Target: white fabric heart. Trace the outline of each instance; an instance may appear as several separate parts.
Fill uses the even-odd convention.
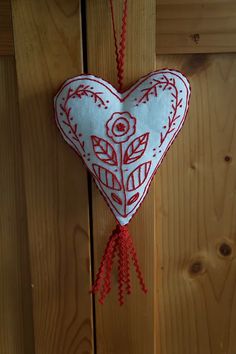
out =
[[[187,114],[190,96],[190,86],[187,79],[179,72],[167,69],[153,72],[142,78],[131,87],[124,92],[120,93],[113,86],[102,79],[91,75],[81,75],[65,82],[54,99],[56,122],[64,138],[80,156],[92,174],[97,185],[120,225],[126,225],[140,206],[146,195],[151,182],[167,151],[183,125]]]

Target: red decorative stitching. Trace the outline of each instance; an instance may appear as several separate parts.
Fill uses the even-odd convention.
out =
[[[151,161],[147,161],[147,162],[141,164],[137,167],[129,174],[126,187],[128,191],[132,191],[140,187],[145,181],[147,177],[151,167],[152,162]]]
[[[148,142],[149,134],[150,133],[146,133],[136,138],[130,143],[125,152],[124,157],[124,164],[129,164],[134,162],[141,158],[144,153],[146,150]]]
[[[78,127],[76,123],[73,125],[72,123],[73,117],[70,116],[71,110],[71,108],[68,108],[67,105],[68,101],[70,98],[70,92],[73,91],[69,88],[66,99],[63,105],[61,103],[60,106],[61,110],[63,111],[66,117],[66,121],[64,120],[63,119],[63,123],[70,128],[69,134],[72,134],[72,139],[78,142],[83,151],[85,151],[84,146],[84,140],[83,142],[80,138],[80,135],[77,130]]]
[[[178,98],[178,92],[177,88],[175,84],[175,80],[174,78],[169,80],[166,76],[166,75],[163,74],[163,80],[159,80],[153,79],[153,81],[156,82],[149,87],[141,90],[141,92],[144,92],[143,96],[138,100],[137,105],[137,106],[141,103],[145,103],[149,101],[151,95],[152,95],[157,98],[158,94],[158,88],[159,88],[163,91],[164,91],[168,88],[169,89],[174,89],[175,93],[170,93],[173,98],[174,103],[172,103],[172,106],[173,112],[171,112],[172,116],[172,119],[170,114],[168,117],[168,126],[166,131],[163,135],[162,131],[160,134],[160,142],[159,147],[161,147],[164,142],[166,138],[170,133],[174,131],[174,125],[176,121],[180,116],[179,114],[177,117],[177,111],[179,106],[181,106],[182,101],[183,100]],[[166,129],[166,126],[162,128]]]
[[[174,103],[172,103],[172,110],[173,108],[172,119],[170,115],[168,117],[168,126],[164,136],[162,132],[160,134],[160,142],[159,147],[161,147],[165,140],[168,135],[176,129],[174,127],[176,120],[181,116],[177,114],[178,107],[181,107],[182,99],[183,98],[179,99],[178,92],[178,91],[175,85],[175,79],[173,79],[173,85],[171,84],[175,91],[175,93],[171,93],[172,98],[173,96]]]
[[[123,155],[122,144],[123,143],[119,144],[120,150],[120,169],[121,181],[122,187],[124,198],[124,215],[128,214],[126,212],[127,207],[126,202],[127,199],[126,196],[125,184],[123,170],[122,166],[123,164]]]
[[[118,164],[117,161],[117,156],[115,151],[111,144],[107,141],[99,137],[95,136],[91,136],[92,143],[94,152],[97,158],[107,164],[115,166]]]
[[[76,81],[85,80],[97,83],[102,86],[106,89],[115,97],[121,102],[124,102],[144,81],[149,80],[151,81],[156,74],[162,75],[168,73],[169,73],[180,79],[185,87],[186,93],[184,104],[185,108],[183,114],[181,114],[181,122],[178,123],[178,127],[165,149],[166,150],[162,152],[161,157],[152,174],[142,194],[139,198],[139,208],[149,188],[151,182],[166,153],[173,142],[183,123],[185,119],[187,114],[189,101],[191,91],[190,89],[190,93],[186,84],[183,80],[181,76],[177,74],[175,69],[172,74],[172,69],[164,69],[156,72],[151,73],[147,75],[141,79],[129,89],[128,89],[126,94],[124,93],[121,97],[107,84],[103,80],[99,78],[91,78],[85,75],[67,81],[65,85],[61,87],[57,95],[55,102],[55,107],[56,105],[57,99],[63,89],[64,90],[66,86],[71,84]],[[56,121],[59,128],[63,135],[69,140],[71,144],[78,153],[77,147],[61,126],[56,113]],[[110,197],[100,185],[100,191],[103,195],[106,200],[111,203]],[[128,212],[133,216],[137,211],[138,209],[135,204],[134,207]],[[114,209],[119,213],[117,209],[114,204],[112,204]],[[93,175],[93,172],[88,165],[87,167]],[[112,208],[111,210],[116,217],[116,215]]]
[[[143,96],[137,101],[137,105],[139,105],[141,103],[145,103],[149,101],[151,95],[155,95],[153,96],[156,97],[158,96],[158,91],[157,87],[159,84],[159,86],[163,85],[163,87],[158,87],[162,89],[162,91],[165,91],[168,86],[169,84],[170,86],[170,82],[168,79],[164,74],[163,77],[166,80],[160,81],[162,80],[151,79],[156,83],[147,88],[142,89],[141,92],[144,92]]]
[[[84,141],[81,140],[81,138],[82,134],[78,133],[78,127],[77,123],[73,124],[72,125],[73,117],[70,116],[71,112],[71,108],[69,107],[68,109],[68,101],[72,98],[78,97],[80,99],[83,97],[88,96],[93,98],[95,103],[99,102],[99,105],[106,107],[104,100],[99,96],[103,93],[101,92],[96,92],[92,91],[92,89],[89,85],[83,86],[85,85],[81,84],[74,90],[73,91],[70,87],[68,90],[66,98],[64,102],[64,104],[60,104],[60,106],[61,110],[65,113],[66,117],[66,121],[64,120],[63,119],[63,123],[70,128],[69,134],[72,134],[72,139],[78,142],[80,145],[83,151],[85,151],[84,145]]]
[[[122,201],[119,197],[119,195],[118,197],[115,193],[111,193],[111,196],[114,201],[120,205],[122,205]]]
[[[130,126],[129,121],[125,118],[122,117],[118,118],[116,123],[112,125],[111,131],[114,136],[116,137],[120,137],[127,133],[128,132],[130,128]],[[122,121],[126,123],[126,124],[119,122]],[[121,128],[122,126],[122,130]]]
[[[131,205],[138,200],[139,196],[139,193],[138,192],[136,193],[128,200],[127,205]]]
[[[97,164],[92,164],[93,170],[95,175],[100,182],[105,186],[110,189],[115,190],[121,190],[121,185],[117,178],[112,172],[101,166]]]
[[[101,97],[100,95],[104,93],[100,92],[94,92],[92,87],[91,87],[88,85],[85,86],[81,84],[73,91],[71,93],[69,98],[75,98],[72,96],[76,96],[80,99],[85,96],[93,98],[94,102],[99,104],[102,106],[106,107],[106,103],[105,102]]]
[[[117,126],[117,130],[121,132],[124,132],[126,129],[125,125],[122,123],[118,123]]]
[[[110,118],[106,123],[106,133],[109,138],[111,138],[114,143],[120,143],[128,141],[128,140],[131,136],[135,134],[136,130],[136,118],[132,116],[129,112],[114,112]],[[125,129],[120,130],[121,123],[125,128]]]

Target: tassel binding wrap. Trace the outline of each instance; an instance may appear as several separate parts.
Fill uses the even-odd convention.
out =
[[[102,305],[106,297],[111,290],[111,276],[113,264],[116,255],[118,259],[118,289],[119,301],[120,305],[124,305],[124,298],[125,292],[127,295],[131,294],[130,264],[132,260],[132,262],[136,271],[142,291],[147,294],[147,289],[144,282],[143,277],[138,260],[135,248],[130,234],[127,226],[122,226],[118,224],[112,233],[109,239],[103,256],[101,262],[92,290],[93,293],[99,293],[99,301]]]

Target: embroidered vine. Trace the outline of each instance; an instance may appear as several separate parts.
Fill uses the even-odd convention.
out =
[[[84,97],[90,97],[93,99],[94,103],[98,105],[99,109],[102,105],[106,110],[108,101],[105,103],[101,96],[103,93],[101,92],[97,92],[93,91],[93,87],[92,86],[80,84],[75,90],[69,88],[66,98],[64,98],[64,103],[60,105],[61,110],[63,111],[66,117],[66,120],[61,121],[70,129],[68,133],[71,135],[72,139],[78,142],[82,150],[85,151],[84,142],[82,139],[82,134],[78,132],[78,125],[77,123],[73,124],[73,118],[71,115],[71,107],[68,107],[68,103],[70,99],[74,99],[77,98],[81,99]],[[63,115],[62,111],[61,115]]]
[[[183,106],[182,105],[182,98],[179,99],[179,93],[176,86],[175,80],[174,78],[168,79],[167,76],[163,75],[163,80],[159,80],[154,79],[150,82],[151,86],[147,88],[142,89],[141,92],[145,92],[137,102],[136,106],[137,106],[141,103],[145,103],[149,101],[151,96],[157,97],[158,95],[158,89],[162,89],[160,90],[164,91],[167,89],[171,90],[172,89],[175,91],[171,93],[172,98],[171,103],[171,105],[172,110],[170,113],[168,117],[168,125],[162,128],[167,130],[166,131],[160,133],[160,141],[159,148],[162,146],[167,136],[175,130],[175,124],[176,120],[181,116],[177,114],[178,108]]]

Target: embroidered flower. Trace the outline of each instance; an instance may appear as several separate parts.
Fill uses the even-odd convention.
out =
[[[136,119],[127,112],[115,112],[107,122],[106,127],[107,135],[116,143],[121,143],[125,142],[135,133],[136,129]]]

